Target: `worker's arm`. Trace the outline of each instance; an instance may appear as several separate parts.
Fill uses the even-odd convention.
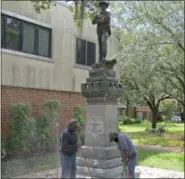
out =
[[[122,161],[128,161],[129,155],[129,151],[127,150],[121,150]]]
[[[62,137],[62,147],[64,152],[73,152],[77,150],[77,146],[78,144],[77,143],[73,145],[69,145],[69,137],[65,132]]]
[[[124,136],[120,136],[119,138],[119,142],[121,155],[123,161],[128,161],[129,155],[129,147],[128,147],[126,139],[125,140]]]

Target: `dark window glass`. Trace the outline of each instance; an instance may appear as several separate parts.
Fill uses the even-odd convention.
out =
[[[39,55],[48,57],[49,55],[49,41],[50,37],[48,36],[50,36],[50,32],[46,29],[39,29],[38,32],[38,53]]]
[[[1,14],[1,43],[3,48],[4,48],[21,51],[22,52],[33,54],[47,57],[51,57],[51,30],[47,28],[41,27],[37,25],[28,22],[4,15]]]
[[[86,65],[86,41],[85,40],[77,39],[76,42],[76,56],[77,60],[76,58],[77,65],[78,64]]]
[[[94,53],[96,53],[95,44],[91,42],[87,42],[87,65],[90,66],[95,63],[95,58],[96,54]]]
[[[1,19],[1,46],[4,47],[4,16],[2,14]]]
[[[77,38],[76,43],[76,63],[79,64],[90,66],[95,63],[96,55],[96,47],[95,43],[90,42]]]
[[[20,50],[20,24],[19,20],[9,17],[6,17],[5,19],[5,23],[6,37],[5,47],[9,49],[18,50]]]
[[[22,45],[23,49],[23,52],[34,54],[35,52],[34,45],[35,47],[35,26],[31,24],[27,23],[23,23],[23,47]]]

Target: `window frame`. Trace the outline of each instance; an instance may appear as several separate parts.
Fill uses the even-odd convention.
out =
[[[28,21],[26,21],[22,19],[16,18],[18,17],[13,17],[13,16],[2,13],[1,12],[1,17],[3,20],[3,24],[4,26],[2,30],[3,30],[3,38],[1,43],[2,47],[3,48],[9,50],[16,51],[24,53],[38,56],[48,58],[52,58],[52,29],[47,27],[42,26]],[[18,49],[20,50],[13,49],[7,48],[6,45],[6,32],[7,34],[6,27],[6,18],[10,18],[13,19],[18,20],[20,24],[19,32],[19,38],[20,42],[19,47]],[[34,26],[35,30],[34,37],[34,53],[30,53],[23,50],[23,37],[24,39],[23,32],[23,26],[24,22],[25,24],[29,24],[33,26]],[[38,33],[39,29],[43,29],[48,31],[49,32],[48,43],[48,54],[47,56],[41,55],[39,55],[38,50],[38,39],[39,41]]]
[[[78,65],[87,67],[91,67],[91,66],[93,63],[91,65],[87,65],[88,63],[87,64],[88,59],[87,61],[88,54],[87,51],[88,47],[88,43],[90,43],[94,44],[95,48],[95,52],[94,57],[95,55],[94,63],[96,63],[96,43],[95,42],[84,39],[77,37],[76,38],[76,44],[75,49],[76,47],[75,60],[75,64]],[[81,64],[77,62],[77,40],[85,41],[85,64]]]

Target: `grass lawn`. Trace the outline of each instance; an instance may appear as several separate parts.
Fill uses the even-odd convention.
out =
[[[149,122],[144,122],[140,124],[126,125],[121,125],[119,126],[122,131],[127,132],[134,132],[145,131],[146,128],[151,128],[151,123]],[[157,127],[164,126],[168,129],[168,132],[166,133],[173,133],[180,134],[184,134],[184,124],[182,123],[169,123],[171,122],[167,123],[161,122],[162,123],[157,123]]]
[[[167,132],[166,133],[159,136],[160,135],[155,134],[151,134],[147,132],[145,132],[145,129],[151,127],[151,123],[147,122],[145,122],[145,123],[129,125],[120,125],[119,127],[121,130],[122,131],[126,132],[131,138],[135,144],[148,145],[157,145],[171,147],[175,147],[182,148],[184,144],[184,139],[183,141],[182,137],[184,134],[184,124],[180,123],[158,123],[157,126],[164,126],[167,128]]]
[[[184,153],[178,153],[168,152],[160,151],[145,149],[137,148],[138,154],[138,160],[137,165],[152,167],[166,169],[168,169],[180,171],[184,171]]]

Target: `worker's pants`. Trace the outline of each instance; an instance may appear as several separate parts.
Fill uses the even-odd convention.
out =
[[[130,178],[134,179],[135,177],[135,168],[136,164],[137,156],[135,153],[129,160],[128,162],[129,176]]]
[[[76,178],[76,156],[67,156],[61,155],[61,163],[62,173],[61,178]]]

